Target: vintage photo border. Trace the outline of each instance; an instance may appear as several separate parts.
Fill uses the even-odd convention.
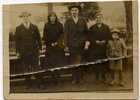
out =
[[[10,16],[8,12],[4,15],[3,16],[3,33],[7,33],[8,34],[3,34],[3,89],[4,99],[137,99],[139,94],[138,83],[139,83],[138,76],[139,75],[138,71],[138,1],[135,1],[133,0],[132,4],[133,18],[132,16],[133,28],[133,92],[131,93],[99,93],[81,92],[69,92],[63,93],[65,92],[59,93],[10,93],[10,78],[9,71],[10,69],[9,64],[10,66],[9,59],[9,24],[10,20],[9,18]],[[9,9],[11,8],[7,5],[8,6],[3,6],[3,9]]]

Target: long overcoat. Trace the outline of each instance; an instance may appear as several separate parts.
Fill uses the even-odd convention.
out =
[[[16,28],[16,52],[20,53],[21,57],[21,61],[23,66],[24,72],[39,71],[41,69],[39,65],[39,50],[43,49],[42,48],[42,47],[39,31],[37,27],[38,26],[36,26],[31,23],[30,24],[30,25],[28,29],[27,30],[23,24],[22,24],[17,27]],[[28,67],[31,65],[32,68]]]
[[[64,38],[63,31],[63,27],[61,23],[59,22],[58,22],[54,24],[46,23],[44,27],[44,32],[43,37],[45,41],[46,47],[46,53],[45,64],[47,69],[55,68],[59,67],[63,67],[65,63],[65,56],[63,42],[63,36]],[[54,47],[50,44],[54,43],[57,42],[57,45]]]
[[[105,25],[107,24],[102,23],[102,26],[100,28],[96,25],[98,24],[95,24],[89,28],[88,39],[90,42],[89,50],[90,52],[90,56],[91,60],[100,60],[106,58],[106,49],[108,41],[110,37],[110,31],[109,26]],[[100,41],[105,40],[106,42],[102,45],[100,45],[96,44],[97,39],[98,40]]]

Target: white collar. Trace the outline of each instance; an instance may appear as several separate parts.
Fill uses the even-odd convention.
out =
[[[76,18],[72,16],[73,19],[76,24],[77,24],[78,20],[78,15]]]
[[[24,23],[23,21],[23,25],[26,27],[27,24],[27,29],[29,29],[30,23],[31,22]]]

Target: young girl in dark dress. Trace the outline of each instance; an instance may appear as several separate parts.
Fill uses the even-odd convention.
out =
[[[61,67],[63,66],[65,61],[64,57],[65,55],[64,56],[63,41],[63,27],[61,23],[59,22],[58,21],[57,16],[55,12],[51,12],[48,16],[48,22],[45,24],[44,29],[44,35],[43,33],[44,37],[43,35],[45,41],[46,47],[46,55],[45,64],[48,70],[49,69]],[[60,79],[59,70],[56,70],[52,72],[52,79],[53,77],[51,85],[54,85],[56,80],[55,77],[56,75],[57,77],[57,84],[60,85],[61,85]]]

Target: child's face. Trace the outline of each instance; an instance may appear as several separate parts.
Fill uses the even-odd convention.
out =
[[[113,33],[112,36],[113,39],[116,40],[119,38],[119,34],[117,33]]]

